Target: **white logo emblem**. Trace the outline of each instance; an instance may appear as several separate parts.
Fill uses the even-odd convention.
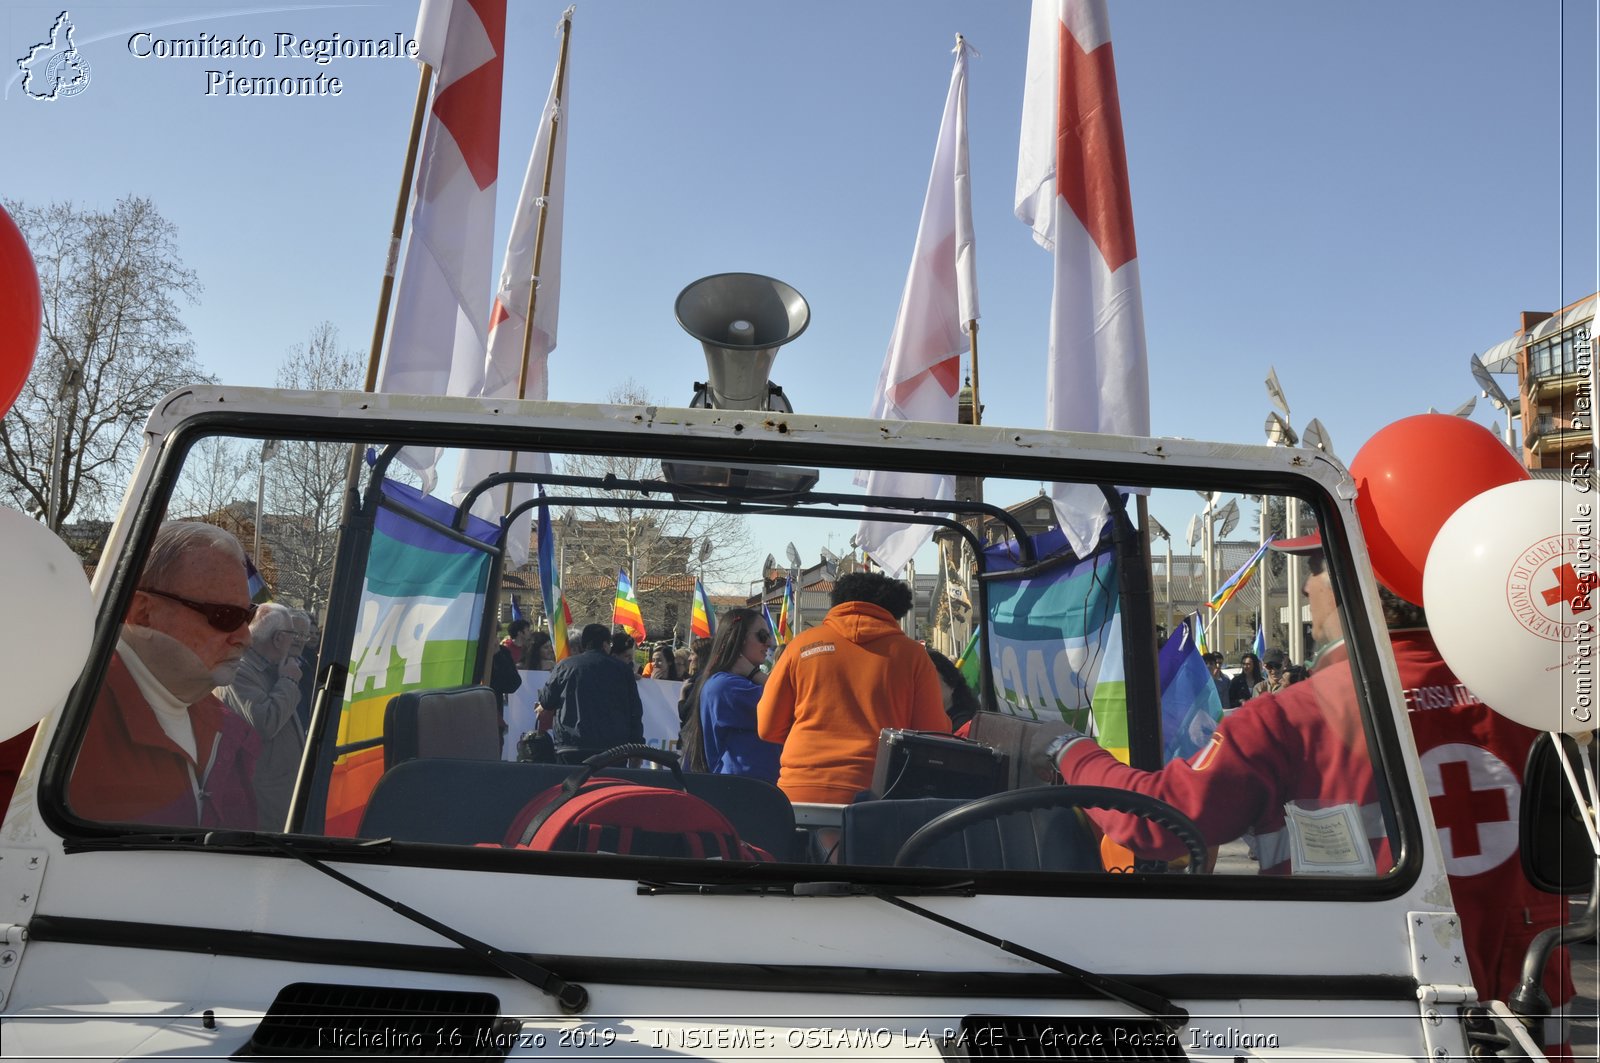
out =
[[[1473,745],[1452,742],[1421,753],[1421,760],[1434,817],[1445,855],[1447,872],[1453,876],[1473,876],[1497,867],[1517,851],[1520,789],[1512,770],[1492,753]]]
[[[33,46],[16,62],[23,75],[21,85],[23,92],[31,98],[49,102],[79,94],[89,86],[91,69],[74,44],[75,27],[65,9],[55,20],[47,40]]]

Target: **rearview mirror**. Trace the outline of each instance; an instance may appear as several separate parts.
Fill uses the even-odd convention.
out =
[[[1581,757],[1594,765],[1594,745],[1581,746],[1569,735],[1544,733],[1533,743],[1524,772],[1520,816],[1521,853],[1524,872],[1532,884],[1547,893],[1570,894],[1586,891],[1592,886],[1597,858],[1581,817],[1583,813],[1566,776],[1554,741],[1562,740],[1581,784],[1585,783]],[[1592,807],[1593,795],[1585,792],[1582,803]]]

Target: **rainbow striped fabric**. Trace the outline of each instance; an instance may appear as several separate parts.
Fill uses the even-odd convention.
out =
[[[695,584],[691,621],[691,636],[695,638],[714,636],[714,619],[709,600],[702,582],[697,577]]]
[[[639,642],[646,640],[646,631],[639,605],[626,571],[619,568],[617,589],[613,609],[613,623],[629,632]]]
[[[1272,539],[1262,543],[1255,552],[1216,592],[1207,604],[1214,611],[1219,611],[1242,589],[1249,583],[1254,574]]]
[[[786,579],[780,612],[774,633],[777,646],[785,645],[795,635],[794,626],[797,620],[797,610],[795,606],[793,580]]]

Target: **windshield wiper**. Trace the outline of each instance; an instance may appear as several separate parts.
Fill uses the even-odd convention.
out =
[[[728,894],[773,894],[800,897],[873,897],[1067,976],[1091,990],[1148,1016],[1175,1033],[1189,1022],[1189,1012],[1157,993],[1068,963],[933,912],[903,899],[905,895],[952,895],[970,897],[977,895],[975,882],[963,881],[947,884],[889,884],[831,880],[766,883],[638,882],[639,895]]]
[[[1018,956],[1068,976],[1101,995],[1140,1011],[1174,1032],[1181,1030],[1189,1021],[1188,1012],[1160,994],[1073,965],[928,910],[885,891],[867,888],[863,892],[931,921],[990,944],[1010,954]]]
[[[770,895],[800,897],[877,896],[888,894],[905,895],[945,895],[974,896],[976,891],[974,882],[966,881],[949,884],[869,884],[834,880],[731,883],[727,882],[667,881],[641,880],[637,883],[637,895],[644,896],[688,895]]]
[[[566,980],[524,957],[498,949],[361,883],[330,866],[318,858],[279,837],[244,831],[214,831],[204,834],[200,844],[209,847],[266,848],[292,857],[348,887],[382,904],[398,914],[454,942],[504,973],[523,981],[554,997],[563,1011],[570,1014],[582,1012],[589,1004],[589,994],[583,986]],[[376,844],[388,844],[386,838]]]

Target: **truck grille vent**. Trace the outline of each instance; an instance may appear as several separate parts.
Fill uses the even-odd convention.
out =
[[[969,1016],[963,1019],[959,1034],[940,1043],[941,1055],[955,1063],[985,1059],[1014,1059],[1078,1061],[1181,1061],[1187,1060],[1176,1034],[1157,1022],[1148,1020],[1083,1018],[1053,1019],[989,1016]]]
[[[232,1058],[260,1063],[263,1057],[449,1057],[504,1058],[510,1039],[501,1018],[498,999],[492,994],[310,983],[296,983],[283,987],[247,1044]]]

